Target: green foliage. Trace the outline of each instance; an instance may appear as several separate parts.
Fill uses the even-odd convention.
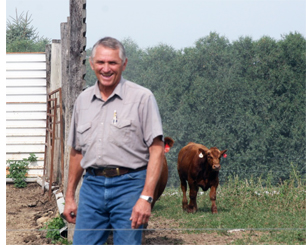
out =
[[[25,15],[23,11],[19,16],[16,9],[16,18],[11,17],[7,19],[6,28],[6,52],[44,52],[46,44],[50,43],[50,40],[47,38],[39,37],[37,32],[31,24],[32,21],[31,16],[32,15],[28,16],[28,11]]]
[[[33,162],[37,161],[37,157],[38,158],[34,153],[30,153],[30,155],[27,159],[28,161]]]
[[[182,190],[167,188],[164,194],[156,204],[153,210],[153,219],[162,218],[177,222],[169,222],[170,228],[179,228],[186,232],[195,233],[203,232],[208,233],[215,231],[222,235],[226,235],[226,231],[234,229],[243,229],[251,233],[240,240],[234,240],[234,244],[255,244],[264,243],[305,244],[306,236],[305,232],[306,224],[305,218],[306,208],[306,184],[295,185],[296,179],[292,178],[283,182],[275,187],[265,184],[272,176],[265,176],[262,178],[241,179],[237,176],[228,178],[224,185],[218,188],[216,202],[218,210],[218,214],[213,215],[211,212],[211,202],[209,196],[209,191],[205,192],[199,191],[197,199],[198,209],[197,213],[193,214],[189,214],[182,211]],[[258,236],[254,235],[258,231]]]
[[[94,72],[91,68],[89,60],[89,58],[91,54],[92,48],[91,49],[87,49],[86,52],[87,59],[86,60],[86,74],[85,76],[86,86],[90,86],[94,85],[96,80],[97,80],[96,76]]]
[[[71,244],[68,240],[60,236],[60,229],[64,227],[66,225],[61,217],[62,216],[59,216],[52,219],[52,220],[46,223],[42,230],[47,230],[46,237],[47,238],[51,239],[51,243],[54,244]]]
[[[152,90],[158,103],[163,123],[164,135],[172,137],[175,141],[175,145],[166,156],[168,161],[169,173],[168,186],[179,187],[179,180],[177,172],[177,155],[181,148],[191,141],[203,144],[208,147],[215,146],[222,150],[228,148],[228,157],[221,161],[220,179],[223,184],[231,176],[239,176],[240,180],[251,176],[255,178],[269,172],[273,175],[268,180],[273,186],[289,178],[292,171],[291,163],[298,168],[297,176],[305,177],[306,171],[306,150],[305,146],[306,128],[305,118],[306,114],[306,39],[298,33],[292,33],[285,35],[278,41],[266,36],[255,41],[248,37],[242,37],[231,43],[227,38],[211,32],[209,35],[197,40],[194,46],[180,50],[175,50],[170,46],[161,44],[157,46],[142,50],[132,40],[127,39],[123,41],[128,57],[128,63],[123,76],[127,79],[135,82]],[[87,76],[91,77],[89,82],[93,84],[96,79],[92,70]]]
[[[28,172],[28,166],[30,162],[35,162],[37,159],[38,158],[34,155],[36,154],[31,153],[29,157],[27,159],[25,158],[22,160],[7,160],[7,164],[9,165],[9,172],[11,173],[6,176],[8,178],[12,178],[14,182],[15,187],[22,188],[26,187],[27,185],[26,181],[25,181],[27,170]]]

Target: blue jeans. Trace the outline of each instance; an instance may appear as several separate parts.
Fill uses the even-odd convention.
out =
[[[74,245],[80,244],[84,245],[95,244],[104,244],[106,241],[111,230],[113,230],[113,234],[114,244],[122,245],[127,244],[131,245],[136,244],[141,244],[142,236],[142,226],[135,230],[131,229],[131,222],[130,220],[132,209],[139,198],[144,186],[146,174],[146,170],[135,172],[115,177],[109,178],[102,176],[95,176],[88,173],[85,174],[80,192],[76,223],[73,240]]]

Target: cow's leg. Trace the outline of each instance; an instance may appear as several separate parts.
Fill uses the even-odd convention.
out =
[[[214,186],[211,186],[210,193],[210,199],[212,203],[211,209],[212,213],[219,213],[217,212],[216,199],[216,188],[218,187]]]
[[[191,185],[189,182],[190,191],[190,195],[189,193],[190,200],[187,211],[189,213],[195,213],[197,210],[197,203],[196,201],[198,190],[199,187],[197,186],[195,182],[194,181]]]
[[[186,180],[182,179],[181,180],[181,188],[183,193],[182,206],[183,210],[186,210],[187,208],[188,203],[186,195],[187,187],[187,185]]]

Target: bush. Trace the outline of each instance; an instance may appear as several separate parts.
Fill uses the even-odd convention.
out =
[[[30,162],[33,162],[37,160],[37,157],[32,153],[26,160],[25,158],[22,160],[7,160],[7,164],[9,165],[9,170],[10,174],[7,175],[8,178],[12,178],[14,182],[15,187],[22,188],[26,187],[27,185],[26,181],[25,181],[27,170],[28,172],[28,166]]]
[[[47,231],[46,238],[51,239],[51,243],[54,244],[69,244],[69,243],[66,238],[61,237],[60,233],[60,229],[64,227],[66,225],[60,215],[59,217],[56,217],[50,221],[46,223],[42,230],[46,229]]]

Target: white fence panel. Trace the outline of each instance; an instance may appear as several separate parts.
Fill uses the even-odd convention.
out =
[[[29,154],[28,153],[22,154],[21,154],[17,156],[14,154],[7,153],[7,158],[11,160],[18,160],[26,158],[30,157],[29,156]],[[44,161],[44,153],[38,153],[36,154],[37,158],[37,162],[39,163],[42,162],[42,164],[38,164],[38,165],[42,165]],[[35,165],[34,163],[33,165]]]
[[[43,111],[44,113],[46,110],[46,105],[44,104],[36,104],[38,103],[28,104],[15,103],[13,104],[7,104],[6,107],[6,111],[15,112],[35,111],[41,112]]]
[[[28,70],[29,71],[17,70],[13,70],[11,71],[6,71],[6,77],[7,79],[14,78],[20,79],[27,78],[42,78],[46,77],[46,71],[42,71],[40,70],[36,71],[32,71]]]
[[[44,63],[46,62],[46,58],[45,53],[8,53],[6,56],[6,63],[10,63],[31,62],[39,63],[43,62]]]
[[[37,78],[38,79],[9,79],[9,81],[5,81],[10,83],[8,84],[7,84],[10,88],[14,87],[18,87],[22,85],[32,87],[41,86],[45,87],[46,85],[46,80],[45,78],[41,79]]]
[[[13,120],[7,120],[6,123],[6,129],[15,128],[45,128],[46,126],[46,119],[42,120],[23,120],[19,121]]]
[[[6,102],[13,103],[23,103],[21,102],[30,103],[34,103],[32,102],[39,103],[45,103],[46,105],[46,95],[24,95],[20,94],[22,95],[7,95],[6,98]]]
[[[46,58],[45,53],[8,53],[6,56],[6,160],[21,160],[29,157],[30,153],[34,153],[38,158],[37,162],[31,164],[28,173],[28,177],[43,176],[43,171],[45,146],[46,124],[46,100],[47,96],[46,83]]]
[[[6,130],[6,135],[9,137],[30,136],[28,137],[39,136],[43,136],[44,138],[46,132],[45,128],[9,128],[7,129]]]
[[[22,136],[18,135],[10,135],[12,136],[7,136],[6,141],[9,144],[15,144],[13,145],[21,144],[25,145],[28,144],[32,144],[30,145],[37,144],[44,144],[45,140],[45,136],[35,136],[27,137],[26,135]]]
[[[46,117],[46,112],[38,111],[39,112],[32,111],[34,112],[9,112],[7,111],[6,117],[7,115],[7,120],[32,120],[45,119]]]
[[[12,63],[6,63],[6,70],[11,72],[12,71],[20,71],[39,70],[45,71],[46,69],[46,67],[45,62],[37,63],[39,62],[28,63],[30,62],[22,62],[18,63],[14,62]]]
[[[17,87],[7,87],[6,90],[6,94],[9,95],[34,95],[32,94],[39,95],[46,95],[46,86],[44,87],[26,87],[21,86]]]

